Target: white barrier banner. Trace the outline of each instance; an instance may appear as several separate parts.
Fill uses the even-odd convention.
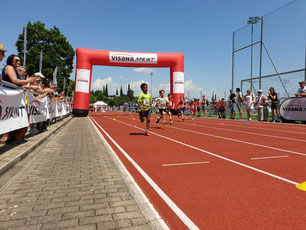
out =
[[[284,119],[296,121],[306,121],[306,97],[303,97],[299,98],[290,98],[286,100],[281,104],[280,109],[280,114]]]
[[[48,119],[55,118],[56,116],[56,102],[51,101],[48,97],[48,108],[49,114]]]
[[[30,124],[32,124],[45,121],[47,120],[49,116],[48,106],[48,97],[43,97],[45,98],[38,99],[30,93],[27,93],[28,105],[28,112],[30,116]]]
[[[25,103],[24,94],[23,90],[16,89],[12,89],[0,86],[0,134],[6,133],[15,130],[29,126],[27,113]]]

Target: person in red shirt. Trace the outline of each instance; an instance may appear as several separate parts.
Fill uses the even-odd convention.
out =
[[[167,108],[170,120],[170,124],[172,124],[172,115],[175,111],[175,103],[173,97],[172,99],[172,95],[170,92],[168,95],[168,99]]]
[[[180,101],[176,107],[179,111],[178,116],[178,117],[182,117],[183,122],[184,120],[184,113],[186,106],[186,104],[184,100],[184,97],[181,96],[180,99]]]
[[[198,98],[196,101],[196,106],[197,104],[196,108],[196,112],[197,110],[198,117],[201,117],[201,102]]]
[[[218,108],[219,114],[219,118],[221,118],[225,119],[226,117],[225,113],[226,105],[224,98],[223,98],[219,101]]]
[[[192,119],[193,121],[196,114],[196,109],[197,105],[194,100],[195,99],[191,99],[190,104],[189,102],[190,113],[192,117]]]

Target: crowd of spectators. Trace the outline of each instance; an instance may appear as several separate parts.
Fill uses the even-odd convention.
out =
[[[64,101],[70,103],[72,101],[70,97],[65,97],[64,92],[58,93],[57,89],[57,85],[52,85],[49,79],[39,72],[36,73],[32,76],[28,76],[27,73],[26,67],[22,66],[21,59],[18,55],[11,54],[13,55],[8,56],[5,67],[2,69],[2,73],[0,76],[1,81],[11,83],[33,94],[38,99],[45,97],[49,97],[51,101]],[[28,127],[13,131],[9,133],[2,134],[0,141],[0,143],[4,144],[11,143],[17,143],[23,141],[27,130],[31,134],[36,134],[47,130],[47,126],[54,122],[62,118],[58,117],[51,120],[49,120],[35,124],[32,124]],[[0,44],[0,63],[5,56],[5,52],[8,52],[4,48],[3,44]],[[4,84],[3,87],[12,88],[9,86]],[[26,100],[25,100],[27,105],[27,98]]]

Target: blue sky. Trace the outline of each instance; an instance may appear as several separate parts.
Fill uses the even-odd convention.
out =
[[[0,43],[3,43],[8,51],[8,55],[16,52],[15,42],[23,27],[28,22],[41,21],[49,28],[56,25],[65,36],[74,48],[80,47],[105,50],[152,52],[181,52],[185,54],[185,95],[189,91],[191,97],[200,97],[200,91],[210,97],[213,90],[221,96],[231,87],[231,66],[232,32],[246,24],[249,16],[261,16],[291,1],[289,0],[259,0],[255,1],[235,0],[217,0],[213,1],[197,0],[184,1],[180,0],[157,0],[151,1],[139,0],[79,1],[62,0],[44,1],[33,0],[21,1],[7,1],[1,0],[1,8],[6,9],[1,12],[1,22]],[[116,89],[122,85],[125,91],[129,82],[135,93],[139,93],[139,84],[143,81],[150,82],[150,77],[145,70],[136,72],[134,68],[107,67],[95,66],[93,70],[92,89],[101,89],[103,84],[109,83],[110,93],[114,93]],[[153,95],[157,96],[157,91],[162,88],[169,90],[169,69],[157,68],[153,73]]]

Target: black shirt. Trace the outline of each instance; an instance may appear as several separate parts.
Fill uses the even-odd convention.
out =
[[[232,93],[229,98],[231,99],[229,100],[233,103],[235,103],[235,99],[236,95],[235,93]]]

